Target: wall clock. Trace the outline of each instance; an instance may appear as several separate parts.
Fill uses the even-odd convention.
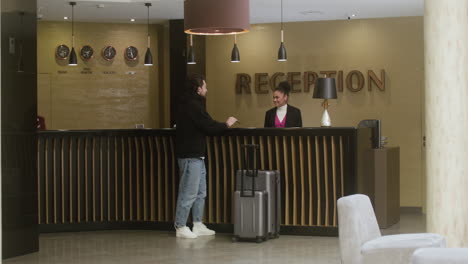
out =
[[[70,51],[69,47],[64,44],[60,44],[56,49],[55,56],[59,59],[65,59],[69,56],[70,52]]]
[[[130,46],[125,49],[125,59],[129,61],[135,61],[137,59],[138,55],[138,50],[137,48],[133,46]]]
[[[112,46],[107,46],[103,48],[102,52],[102,56],[105,60],[109,61],[113,60],[116,54],[116,49]]]
[[[81,48],[80,53],[81,58],[86,61],[87,60],[91,59],[93,57],[94,51],[92,47],[88,45],[86,45]]]

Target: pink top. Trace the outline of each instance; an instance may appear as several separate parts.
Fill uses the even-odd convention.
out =
[[[286,116],[284,117],[282,121],[279,121],[278,115],[275,115],[275,127],[278,128],[285,128]]]

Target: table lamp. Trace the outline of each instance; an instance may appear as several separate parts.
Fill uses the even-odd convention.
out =
[[[313,95],[313,98],[317,98],[324,99],[322,105],[324,108],[324,110],[321,121],[321,126],[324,127],[330,127],[331,125],[331,121],[327,110],[329,105],[328,103],[328,99],[336,99],[337,97],[335,78],[330,78],[324,77],[326,78],[318,78],[315,84]]]

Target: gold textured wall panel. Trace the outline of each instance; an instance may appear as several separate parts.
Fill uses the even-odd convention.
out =
[[[227,47],[232,47],[233,36],[213,36],[207,37],[206,45],[207,85],[209,92],[207,103],[208,111],[215,119],[224,120],[229,116],[236,116],[241,122],[243,127],[263,127],[265,111],[273,107],[272,93],[268,87],[262,87],[268,93],[264,94],[255,94],[255,73],[268,73],[270,78],[275,72],[285,73],[313,71],[322,76],[319,71],[343,71],[344,84],[346,87],[346,75],[353,70],[358,70],[363,73],[365,80],[364,88],[358,92],[352,92],[345,87],[343,92],[338,92],[338,99],[328,101],[332,104],[328,110],[334,127],[357,126],[358,122],[364,119],[382,119],[382,135],[387,136],[390,145],[401,147],[401,206],[419,207],[423,206],[422,143],[422,107],[424,74],[423,17],[406,17],[402,18],[366,19],[286,23],[284,35],[288,58],[288,62],[280,62],[276,60],[279,45],[280,23],[252,25],[251,30],[248,34],[239,35],[237,41],[242,58],[240,63],[230,63]],[[313,87],[306,93],[302,83],[294,86],[300,93],[291,93],[289,103],[301,109],[304,127],[319,127],[322,113],[321,100],[312,99]],[[372,90],[368,92],[367,71],[372,70],[380,77],[380,70],[386,70],[386,92],[381,92],[374,84]],[[253,94],[235,94],[236,76],[239,72],[251,75],[252,81],[250,85]],[[302,75],[294,78],[302,82]]]
[[[165,58],[159,58],[159,49],[166,48],[158,46],[158,40],[164,36],[163,27],[159,25],[150,25],[151,49],[153,57],[154,66],[148,67],[143,65],[147,42],[147,26],[143,24],[114,24],[92,23],[75,23],[75,47],[78,58],[78,66],[72,67],[67,65],[67,60],[57,60],[54,54],[56,47],[61,44],[65,44],[71,48],[71,23],[59,22],[38,22],[38,114],[45,117],[47,129],[111,129],[134,128],[136,124],[144,124],[148,128],[160,128],[169,113],[160,103],[161,98],[166,98],[168,88],[164,81],[159,79],[159,73],[165,66],[160,64]],[[124,49],[129,46],[138,47],[139,55],[137,62],[129,62],[124,59]],[[108,45],[113,46],[118,53],[112,62],[102,59],[101,50]],[[84,45],[90,45],[94,50],[94,57],[88,61],[82,60],[79,55],[79,50]]]

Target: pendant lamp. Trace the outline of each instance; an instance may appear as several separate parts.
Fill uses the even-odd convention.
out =
[[[193,43],[192,34],[189,34],[189,39],[190,41],[187,53],[187,64],[196,64],[194,51],[193,48]]]
[[[249,6],[249,0],[184,0],[184,29],[186,33],[204,35],[219,35],[236,34],[248,32],[250,29],[249,15],[250,17]]]
[[[284,39],[283,22],[283,0],[281,0],[281,42],[280,47],[278,51],[278,61],[287,61],[287,56],[286,49],[284,43]]]
[[[231,57],[231,62],[235,63],[236,62],[240,62],[240,55],[237,45],[237,36],[235,33],[234,38],[234,46],[232,50]]]
[[[153,66],[153,60],[152,55],[150,49],[150,43],[149,26],[149,7],[153,4],[149,3],[145,3],[145,7],[146,6],[148,11],[147,18],[147,50],[145,55],[144,64],[146,66]]]
[[[69,66],[76,66],[77,64],[77,56],[74,47],[75,42],[74,31],[74,7],[76,4],[76,2],[70,2],[69,4],[71,5],[72,9],[72,48],[69,59]]]

